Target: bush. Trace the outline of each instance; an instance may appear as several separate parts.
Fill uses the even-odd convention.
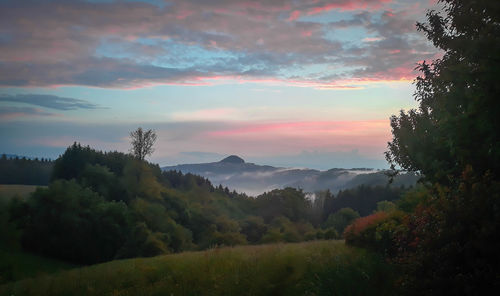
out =
[[[328,228],[324,233],[324,239],[328,240],[333,239],[338,239],[339,237],[339,235],[336,229],[332,228]]]
[[[390,213],[384,212],[377,212],[371,215],[357,219],[355,222],[347,227],[344,233],[344,237],[347,244],[370,249],[381,253],[385,255],[392,256],[396,253],[396,247],[395,238],[397,234],[405,228],[403,222],[405,215],[399,211],[394,211]]]
[[[101,196],[87,188],[83,188],[74,181],[59,180],[54,182],[47,188],[38,188],[26,202],[11,206],[11,217],[17,221],[23,229],[22,244],[26,249],[45,255],[72,262],[87,264],[101,262],[113,259],[117,251],[123,244],[126,239],[129,230],[128,226],[129,220],[127,206],[121,202],[107,202]]]
[[[350,224],[356,219],[360,217],[359,213],[350,208],[343,208],[333,214],[330,215],[324,225],[325,228],[328,228],[333,227],[338,233],[342,233],[346,227]]]

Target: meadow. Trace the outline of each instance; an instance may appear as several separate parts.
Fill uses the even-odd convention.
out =
[[[219,248],[213,248],[205,251],[180,253],[147,258],[139,258],[120,260],[43,275],[6,284],[0,287],[0,295],[391,295],[395,272],[380,256],[365,250],[346,246],[343,241],[337,240],[326,241]]]
[[[35,191],[37,187],[45,187],[47,186],[29,185],[22,185],[0,184],[0,197],[7,198],[11,198],[17,195],[18,196],[22,198],[26,198],[30,195],[29,194]]]

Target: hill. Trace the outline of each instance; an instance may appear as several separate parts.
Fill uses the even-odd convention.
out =
[[[119,152],[102,152],[75,143],[59,158],[53,162],[51,181],[47,187],[40,187],[23,199],[0,199],[0,246],[9,252],[20,251],[77,265],[88,265],[119,259],[156,256],[165,254],[204,250],[218,246],[252,245],[282,242],[300,242],[321,239],[338,239],[347,225],[356,217],[370,214],[378,208],[378,203],[383,201],[387,203],[398,200],[405,191],[401,188],[359,186],[356,190],[346,190],[334,195],[330,191],[318,192],[313,199],[303,191],[293,188],[276,189],[252,198],[220,186],[213,186],[209,180],[189,173],[185,174],[177,171],[162,171],[159,166]],[[253,166],[233,156],[224,162],[223,166]],[[0,278],[12,279],[10,268],[0,269]]]
[[[392,291],[392,282],[394,274],[391,269],[380,257],[360,249],[346,247],[342,241],[318,241],[309,243],[289,244],[279,244],[216,249],[200,252],[192,252],[148,258],[121,260],[71,270],[12,283],[0,287],[0,295],[185,295],[390,295]]]
[[[0,198],[4,198],[8,199],[14,197],[14,196],[18,196],[25,199],[26,198],[32,193],[35,191],[38,186],[34,185],[12,185],[0,184]]]
[[[167,171],[172,170],[199,175],[205,177],[214,184],[219,184],[249,195],[256,196],[264,192],[287,187],[300,188],[307,192],[313,192],[327,190],[334,192],[351,188],[361,185],[380,186],[384,186],[390,183],[385,171],[363,168],[346,169],[336,168],[325,171],[301,168],[288,168],[276,167],[245,162],[243,159],[235,155],[232,155],[218,162],[194,164],[184,164],[173,166],[168,166],[162,167],[162,171]],[[411,186],[416,183],[417,177],[413,174],[404,174],[395,178],[393,186]]]

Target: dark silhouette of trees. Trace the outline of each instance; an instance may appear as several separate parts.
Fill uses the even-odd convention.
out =
[[[500,289],[500,254],[500,237],[497,232],[500,227],[500,117],[500,82],[500,2],[487,0],[442,0],[443,12],[430,11],[427,15],[427,23],[418,23],[416,28],[426,34],[429,40],[444,52],[443,57],[430,63],[424,62],[417,67],[423,74],[416,79],[416,99],[419,103],[418,109],[405,112],[391,118],[393,138],[386,156],[393,166],[421,173],[428,184],[427,194],[408,217],[404,226],[408,229],[396,236],[401,262],[410,267],[406,278],[401,281],[409,289],[405,292],[429,295],[479,295]]]
[[[134,156],[143,161],[145,157],[152,154],[154,150],[153,146],[157,138],[156,134],[153,130],[149,129],[150,130],[145,131],[140,127],[134,131],[130,132],[131,142],[132,146],[131,151]]]
[[[323,215],[324,219],[343,208],[350,208],[358,212],[360,216],[367,216],[377,209],[377,203],[383,201],[394,201],[399,199],[406,189],[398,187],[380,186],[373,187],[361,185],[355,188],[344,190],[339,192],[335,195],[330,195],[325,198],[323,210]]]
[[[338,211],[330,215],[326,221],[325,222],[324,228],[328,228],[333,227],[337,232],[338,233],[343,233],[344,229],[356,219],[360,217],[359,213],[350,208],[343,208]]]
[[[54,182],[47,188],[38,188],[27,203],[19,204],[12,210],[12,218],[17,220],[23,230],[22,243],[26,249],[48,256],[63,259],[71,262],[89,264],[113,259],[115,254],[125,241],[128,231],[128,213],[126,205],[120,202],[108,202],[96,193],[87,188],[83,188],[75,181],[58,180]]]
[[[325,229],[321,228],[331,210],[340,206],[345,198],[336,200],[331,193],[319,194],[326,202],[313,202],[303,191],[292,188],[273,190],[255,198],[241,194],[220,185],[216,187],[207,179],[193,174],[185,174],[175,171],[161,171],[160,167],[129,154],[97,151],[90,147],[74,143],[54,162],[51,182],[47,188],[39,188],[27,199],[12,199],[7,210],[0,213],[7,213],[9,217],[0,217],[17,225],[20,238],[13,236],[5,239],[20,241],[25,249],[47,256],[81,264],[91,264],[121,258],[156,255],[189,250],[199,250],[219,245],[254,244],[270,242],[294,242],[316,239],[339,239],[339,233],[333,226],[343,223],[338,229],[343,228],[347,221],[334,222]],[[372,212],[380,198],[393,199],[375,190],[355,190],[350,196],[353,206],[360,206],[366,201]],[[385,188],[392,193],[396,189]],[[361,194],[363,198],[355,198]]]
[[[435,46],[444,51],[443,57],[430,63],[425,61],[417,66],[423,75],[416,79],[416,89],[415,98],[420,103],[418,109],[405,112],[391,118],[391,124],[394,137],[386,154],[388,161],[406,170],[421,172],[427,180],[444,184],[456,184],[460,176],[468,165],[479,175],[489,172],[497,176],[500,172],[500,118],[497,113],[500,108],[498,76],[500,78],[500,5],[498,1],[481,0],[477,1],[457,0],[441,0],[444,7],[444,14],[431,10],[427,15],[428,23],[417,23],[417,29],[425,33]]]
[[[12,184],[35,185],[48,185],[54,164],[53,161],[46,159],[31,159],[15,157],[16,158],[8,158],[4,153],[0,158],[0,184]]]

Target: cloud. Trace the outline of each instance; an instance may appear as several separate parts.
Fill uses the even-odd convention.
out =
[[[342,142],[347,143],[355,142],[362,143],[366,146],[375,138],[381,136],[385,138],[390,138],[387,129],[389,122],[386,120],[370,120],[368,121],[305,121],[270,123],[253,122],[247,123],[237,123],[233,125],[228,129],[221,129],[208,133],[209,137],[220,139],[238,139],[242,138],[255,140],[259,139],[280,138],[296,139],[298,143],[310,142],[319,144],[330,143],[332,139],[337,138],[338,143]]]
[[[218,108],[216,109],[204,109],[186,112],[174,112],[171,116],[172,120],[177,121],[210,121],[233,120],[238,120],[244,117],[241,111],[234,108]]]
[[[329,11],[334,9],[349,10],[372,9],[378,9],[384,5],[384,4],[392,2],[392,0],[360,0],[356,1],[348,0],[338,0],[334,1],[315,1],[314,5],[308,10],[308,15],[321,13]]]
[[[37,151],[53,151],[53,153],[44,157],[57,157],[67,147],[76,141],[99,150],[115,150],[127,152],[130,147],[128,134],[138,126],[155,129],[158,137],[151,160],[163,165],[190,162],[219,161],[224,156],[234,154],[242,156],[246,160],[264,163],[256,160],[267,158],[271,160],[275,156],[291,156],[283,160],[282,166],[292,166],[293,155],[306,151],[335,152],[336,160],[340,162],[340,155],[348,155],[355,148],[361,159],[371,159],[383,161],[383,153],[391,136],[388,120],[360,121],[291,122],[277,123],[257,121],[249,122],[226,122],[204,121],[192,122],[120,123],[89,123],[33,121],[21,120],[12,121],[6,120],[0,127],[0,132],[3,141],[0,141],[0,151],[16,151],[22,149],[31,155],[38,155]],[[23,114],[37,112],[31,109],[9,109],[2,108],[0,118],[12,119],[13,114]],[[293,165],[298,166],[314,159],[312,155],[305,155],[296,161]],[[184,153],[188,151],[193,151],[194,146],[200,152]],[[341,166],[351,167],[347,163]],[[336,166],[332,162],[328,166]],[[353,155],[350,160],[357,158]]]
[[[213,80],[232,79],[244,82],[259,79],[275,79],[293,85],[312,87],[327,84],[326,88],[339,85],[338,80],[397,80],[411,76],[414,62],[432,57],[433,50],[424,37],[415,32],[414,24],[429,5],[427,0],[417,1],[418,6],[402,8],[389,0],[345,0],[323,1],[319,0],[237,1],[222,0],[214,1],[191,0],[187,1],[170,1],[168,5],[155,5],[144,2],[124,1],[97,2],[77,1],[12,1],[0,2],[0,11],[9,11],[0,20],[0,86],[8,87],[81,85],[99,87],[126,88],[145,87],[158,84],[173,84],[194,85],[213,84]],[[371,35],[365,42],[361,40],[342,41],[335,38],[343,29],[361,28]],[[315,18],[334,11],[341,19],[330,23]],[[389,54],[398,50],[398,55]],[[382,75],[385,71],[391,75]]]
[[[23,117],[44,116],[57,116],[57,114],[46,112],[38,108],[26,107],[18,107],[4,106],[0,106],[0,120],[10,120],[19,118]]]
[[[2,95],[0,93],[0,102],[9,102],[22,103],[39,106],[52,109],[66,111],[66,110],[89,109],[99,109],[104,108],[97,105],[80,99],[61,97],[53,95],[34,94]]]
[[[369,156],[361,154],[358,150],[354,149],[345,151],[305,150],[299,153],[286,155],[280,154],[261,157],[253,157],[248,160],[257,163],[278,166],[319,169],[322,170],[327,170],[333,168],[357,168],[364,167],[382,169],[388,168],[388,165],[384,158],[380,156]]]

